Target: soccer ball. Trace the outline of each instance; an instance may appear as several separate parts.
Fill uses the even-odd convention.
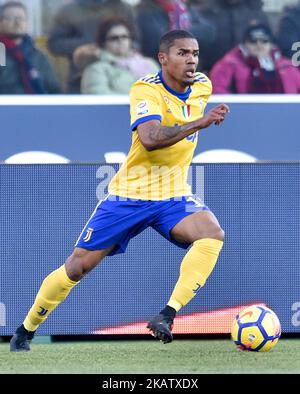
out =
[[[270,309],[262,305],[253,305],[246,308],[239,313],[234,320],[232,325],[231,336],[238,348],[242,350],[266,352],[273,348],[278,341],[281,334],[281,326],[277,315]]]

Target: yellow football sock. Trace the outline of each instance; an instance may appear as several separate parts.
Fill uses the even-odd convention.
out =
[[[71,289],[79,282],[75,282],[69,279],[67,275],[65,266],[64,265],[59,268],[48,275],[44,280],[37,295],[34,303],[27,315],[23,323],[24,327],[29,331],[35,331],[39,326],[48,316],[68,295]]]
[[[207,279],[211,273],[217,261],[218,257],[224,242],[214,239],[205,238],[194,242],[192,247],[183,259],[180,269],[180,275],[169,301],[167,304],[178,312],[185,305],[195,296],[200,287],[203,287]]]

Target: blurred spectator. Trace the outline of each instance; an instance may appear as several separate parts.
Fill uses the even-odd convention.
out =
[[[201,15],[213,28],[212,35],[212,42],[210,46],[200,47],[200,57],[202,60],[202,66],[203,70],[210,70],[213,64],[223,56],[227,52],[241,42],[243,37],[243,32],[246,26],[257,23],[269,24],[266,15],[262,9],[263,1],[259,0],[191,0],[191,13]]]
[[[134,20],[132,7],[124,3],[120,0],[75,0],[72,3],[62,7],[58,12],[55,18],[53,26],[48,39],[48,48],[53,54],[67,57],[70,65],[68,87],[68,91],[72,93],[80,93],[80,81],[83,68],[91,62],[97,59],[98,49],[94,43],[96,38],[96,32],[99,21],[114,16],[119,16],[124,18],[132,25]]]
[[[271,31],[267,26],[261,24],[256,26],[251,26],[245,31],[243,43],[230,51],[220,61],[216,63],[212,70],[210,75],[214,89],[214,93],[222,94],[231,93],[289,93],[293,94],[300,93],[300,73],[298,69],[292,65],[290,60],[282,56],[278,48],[273,44],[274,40]]]
[[[36,48],[31,37],[28,34],[28,20],[27,11],[24,5],[19,2],[10,2],[0,6],[0,41],[5,45],[6,51],[6,66],[0,68],[0,94],[35,94],[58,93],[60,92],[58,81],[52,69],[48,60],[44,54]]]
[[[284,55],[290,58],[295,54],[295,49],[292,49],[293,43],[300,43],[300,0],[296,4],[285,7],[281,16],[279,20],[279,27],[277,39],[278,44]],[[296,51],[300,49],[300,44],[297,45]]]
[[[213,43],[213,26],[197,12],[191,12],[187,4],[186,0],[141,0],[140,4],[136,8],[136,19],[140,37],[141,47],[141,52],[146,56],[157,59],[158,45],[160,37],[169,30],[178,29],[190,30],[196,37],[201,48],[210,47]]]
[[[118,18],[111,18],[100,23],[99,27],[97,43],[99,60],[91,64],[84,70],[81,83],[81,92],[88,94],[128,94],[131,86],[136,80],[147,74],[156,72],[159,68],[157,63],[152,59],[144,57],[136,51],[132,49],[132,31],[129,24],[125,20]]]

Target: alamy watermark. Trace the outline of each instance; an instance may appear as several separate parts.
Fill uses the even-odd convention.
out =
[[[294,51],[295,52],[292,57],[292,64],[296,67],[300,66],[300,42],[294,42],[292,46],[292,51]]]
[[[294,302],[291,307],[291,311],[293,312],[291,320],[292,325],[295,327],[299,327],[300,325],[300,302],[298,301],[296,302]]]
[[[0,326],[6,326],[6,309],[5,304],[0,302]]]
[[[6,66],[6,50],[5,46],[1,41],[0,44],[0,67],[2,67]]]
[[[99,181],[96,192],[97,198],[99,201],[107,199],[111,200],[126,201],[131,198],[138,199],[161,200],[170,199],[172,195],[175,201],[180,201],[184,199],[187,203],[186,210],[191,212],[196,211],[203,206],[204,200],[204,166],[186,166],[182,167],[178,166],[153,166],[149,168],[142,166],[134,166],[129,168],[123,167],[120,171],[112,165],[102,165],[97,169],[96,177]],[[188,190],[190,187],[190,195],[187,199],[183,189],[187,183]],[[113,186],[113,191],[110,195],[107,189],[112,180]],[[178,190],[184,193],[176,195]],[[133,197],[123,197],[121,196],[135,196]],[[113,179],[118,174],[117,178]]]

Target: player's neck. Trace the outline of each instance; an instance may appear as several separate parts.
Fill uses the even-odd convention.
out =
[[[175,80],[167,73],[163,71],[162,69],[161,74],[163,78],[163,81],[167,86],[173,90],[178,93],[185,93],[189,88],[189,86],[182,86],[179,82]]]

